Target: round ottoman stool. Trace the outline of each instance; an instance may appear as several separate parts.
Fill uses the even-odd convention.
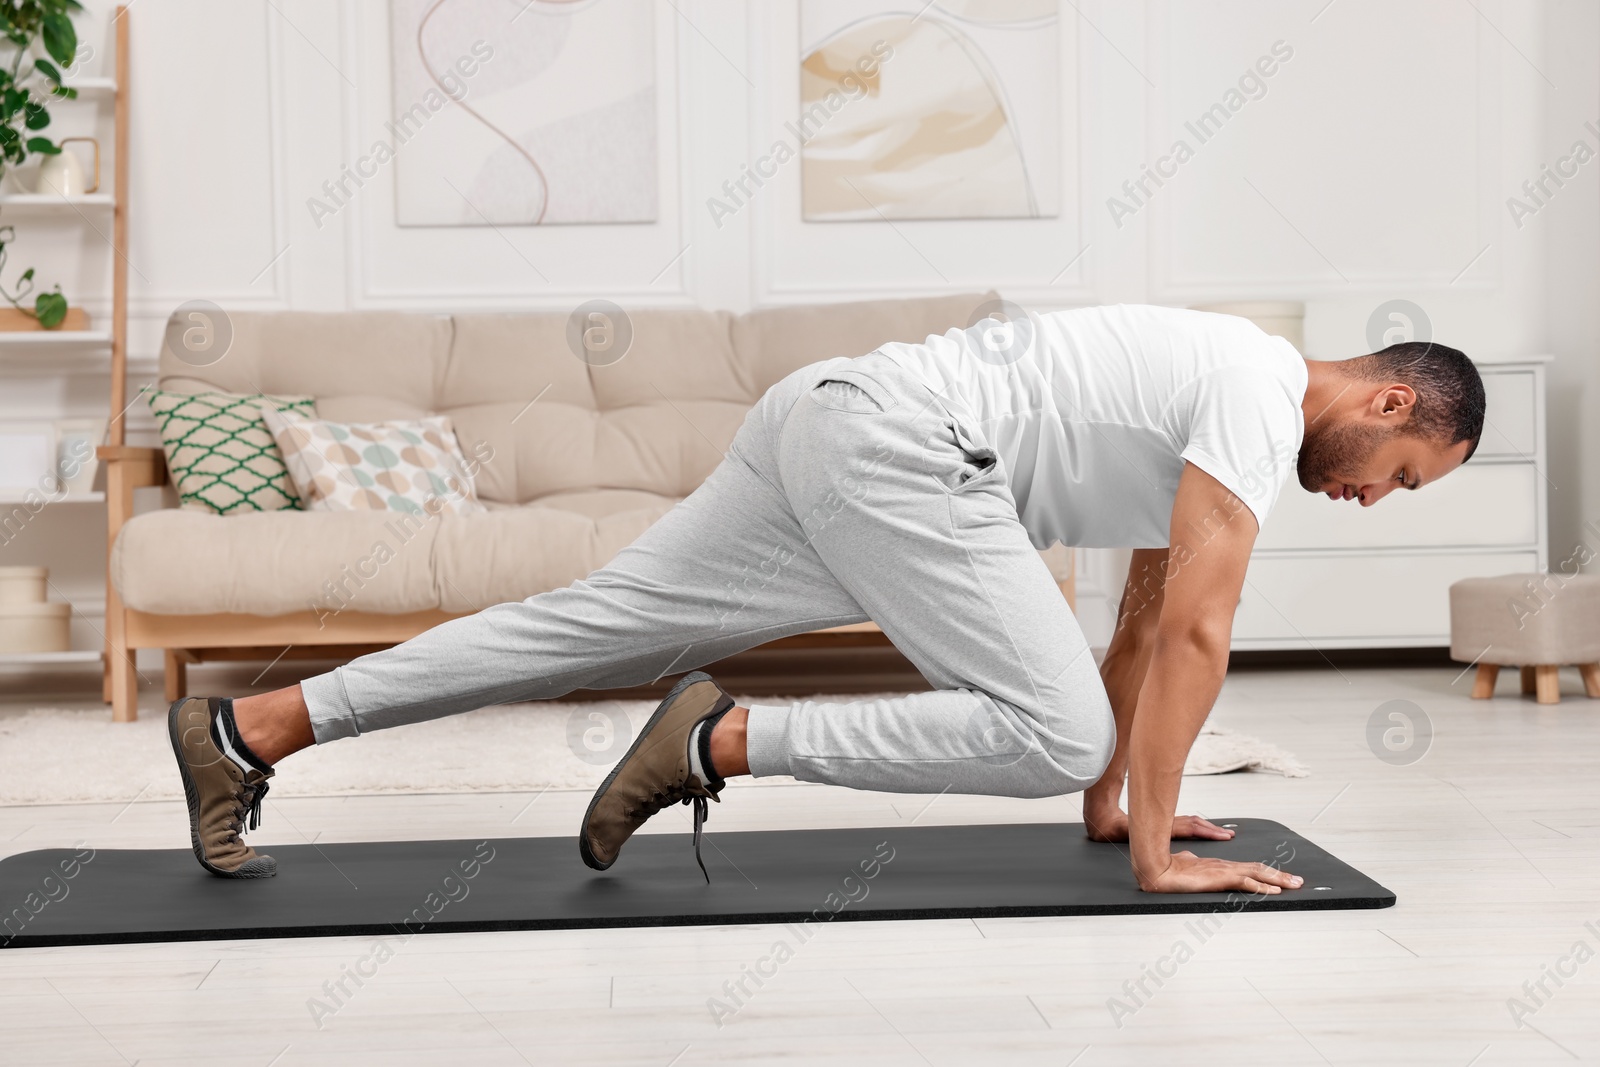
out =
[[[1522,693],[1535,693],[1539,704],[1559,703],[1559,668],[1564,665],[1579,666],[1588,697],[1600,699],[1600,576],[1534,573],[1465,579],[1450,586],[1451,659],[1479,665],[1472,696],[1480,700],[1492,697],[1500,666],[1520,666]]]

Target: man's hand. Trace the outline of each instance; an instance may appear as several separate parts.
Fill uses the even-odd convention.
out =
[[[1277,895],[1284,889],[1298,889],[1304,883],[1302,878],[1262,863],[1251,863],[1199,857],[1188,851],[1171,854],[1169,867],[1153,874],[1143,871],[1137,872],[1141,889],[1147,892],[1184,893],[1241,891],[1261,895]]]
[[[1101,815],[1092,815],[1087,809],[1084,813],[1086,832],[1090,839],[1097,842],[1126,842],[1129,838],[1129,827],[1128,816],[1120,808]],[[1196,816],[1176,816],[1173,822],[1172,839],[1183,839],[1231,840],[1235,835],[1234,830],[1219,826],[1202,817]]]

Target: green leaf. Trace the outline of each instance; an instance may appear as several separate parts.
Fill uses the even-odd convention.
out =
[[[42,21],[42,37],[46,50],[53,59],[63,66],[71,66],[77,47],[76,33],[68,16],[58,11],[44,13]]]
[[[24,90],[17,88],[7,88],[0,98],[0,120],[8,121],[16,115],[28,101],[28,93]]]
[[[58,86],[62,83],[62,75],[54,63],[44,59],[35,59],[35,68],[54,84]]]
[[[51,91],[51,95],[62,98],[69,99],[77,99],[79,95],[78,89],[62,86],[56,86]]]
[[[51,120],[48,111],[40,104],[30,101],[25,107],[25,126],[32,131],[42,129],[49,125]]]
[[[34,137],[27,140],[26,147],[27,151],[47,155],[61,154],[62,149],[45,137]]]
[[[57,328],[64,321],[68,307],[68,301],[58,288],[54,291],[40,294],[35,300],[35,311],[41,326],[47,329]]]
[[[21,148],[20,136],[16,130],[6,125],[0,125],[0,147],[7,148],[15,146]]]
[[[18,279],[19,284],[29,282],[34,276],[35,272],[35,268],[28,268]]]

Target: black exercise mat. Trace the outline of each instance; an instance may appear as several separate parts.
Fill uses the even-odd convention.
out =
[[[630,841],[616,867],[600,873],[583,866],[572,837],[272,846],[280,874],[267,880],[228,881],[205,875],[188,850],[43,849],[0,859],[0,947],[283,937],[610,927],[1236,911],[1369,909],[1393,906],[1395,894],[1282,825],[1267,820],[1239,819],[1233,842],[1181,842],[1198,855],[1266,862],[1305,877],[1305,888],[1270,897],[1239,894],[1160,895],[1140,893],[1133,885],[1124,846],[1089,843],[1080,824],[924,826],[716,833],[705,837],[704,854],[713,884],[704,884],[687,835],[641,835]]]

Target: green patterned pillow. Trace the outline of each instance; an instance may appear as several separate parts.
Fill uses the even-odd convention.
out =
[[[185,394],[151,390],[146,396],[159,427],[172,479],[185,507],[222,514],[302,508],[279,449],[260,414],[264,406],[314,415],[314,398],[232,394],[217,392]]]

